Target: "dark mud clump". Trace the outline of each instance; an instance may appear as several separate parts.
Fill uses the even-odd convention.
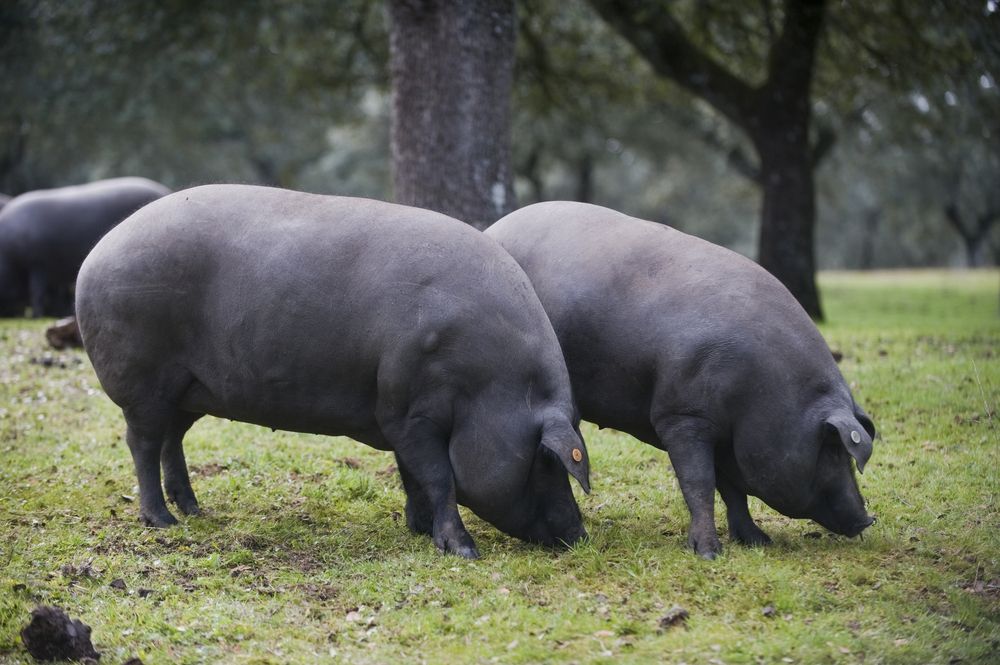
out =
[[[47,606],[40,606],[33,609],[31,622],[21,630],[21,638],[29,653],[37,660],[70,660],[99,659],[100,655],[95,649],[91,641],[91,628],[80,621],[72,619],[60,608]]]

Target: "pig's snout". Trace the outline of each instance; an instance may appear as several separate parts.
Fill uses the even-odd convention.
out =
[[[559,545],[569,547],[581,540],[586,539],[588,535],[582,523],[573,527],[572,527],[564,537],[559,539]]]
[[[875,516],[865,514],[864,518],[849,524],[842,523],[834,524],[824,521],[820,521],[820,524],[837,534],[852,538],[861,535],[863,531],[876,522]]]
[[[859,536],[866,529],[877,521],[875,516],[871,515],[867,515],[866,518],[852,526],[844,535],[851,537]]]

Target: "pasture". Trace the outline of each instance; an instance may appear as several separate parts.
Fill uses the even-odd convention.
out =
[[[345,439],[306,436],[206,418],[189,432],[185,451],[204,514],[165,531],[138,525],[135,480],[120,411],[103,395],[83,351],[51,352],[42,335],[48,321],[0,321],[0,663],[31,663],[17,635],[35,604],[58,605],[91,626],[101,662],[116,665],[136,656],[148,663],[464,662],[909,663],[988,663],[1000,659],[1000,436],[996,414],[1000,393],[1000,272],[823,273],[821,283],[828,320],[821,328],[857,398],[874,419],[881,435],[860,486],[878,520],[861,541],[832,536],[813,523],[788,519],[751,499],[751,513],[776,542],[766,549],[747,549],[728,543],[722,501],[717,502],[717,522],[726,550],[716,561],[701,561],[686,549],[687,512],[665,454],[617,432],[583,427],[592,460],[592,495],[577,494],[591,538],[567,552],[553,552],[514,541],[465,511],[463,515],[483,557],[475,562],[438,555],[428,539],[409,534],[403,513],[404,498],[391,456]]]

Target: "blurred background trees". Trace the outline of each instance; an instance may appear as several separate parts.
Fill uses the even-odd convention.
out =
[[[475,101],[470,86],[512,90],[506,112],[502,93],[487,104],[501,119],[486,133],[487,151],[503,153],[502,115],[510,115],[509,175],[490,170],[477,197],[497,212],[512,204],[559,198],[586,200],[681,228],[761,260],[778,273],[785,257],[797,273],[784,277],[814,314],[821,310],[795,279],[811,276],[809,246],[819,269],[996,263],[1000,249],[997,193],[1000,176],[1000,12],[994,0],[879,0],[825,3],[814,0],[645,0],[520,0],[491,2],[491,12],[514,10],[513,56],[498,57],[496,69],[474,67],[471,57],[482,41],[457,42],[446,30],[424,57],[456,58],[464,67],[434,69],[435,101],[455,108]],[[205,182],[254,182],[326,193],[393,198],[391,138],[393,57],[409,83],[431,71],[418,64],[412,74],[389,49],[394,12],[469,6],[444,0],[257,0],[195,1],[8,0],[0,5],[0,189],[6,194],[118,175],[144,175],[178,188]],[[468,144],[482,138],[453,118],[412,129],[417,138]],[[821,11],[821,22],[805,25],[796,13]],[[396,187],[403,200],[424,203],[404,193],[397,164]],[[496,207],[495,182],[503,182],[503,205]],[[727,92],[711,92],[719,79]]]

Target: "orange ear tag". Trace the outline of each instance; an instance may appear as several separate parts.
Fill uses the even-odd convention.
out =
[[[583,455],[580,449],[574,447],[571,453],[572,457],[575,462],[581,462],[583,458]]]

